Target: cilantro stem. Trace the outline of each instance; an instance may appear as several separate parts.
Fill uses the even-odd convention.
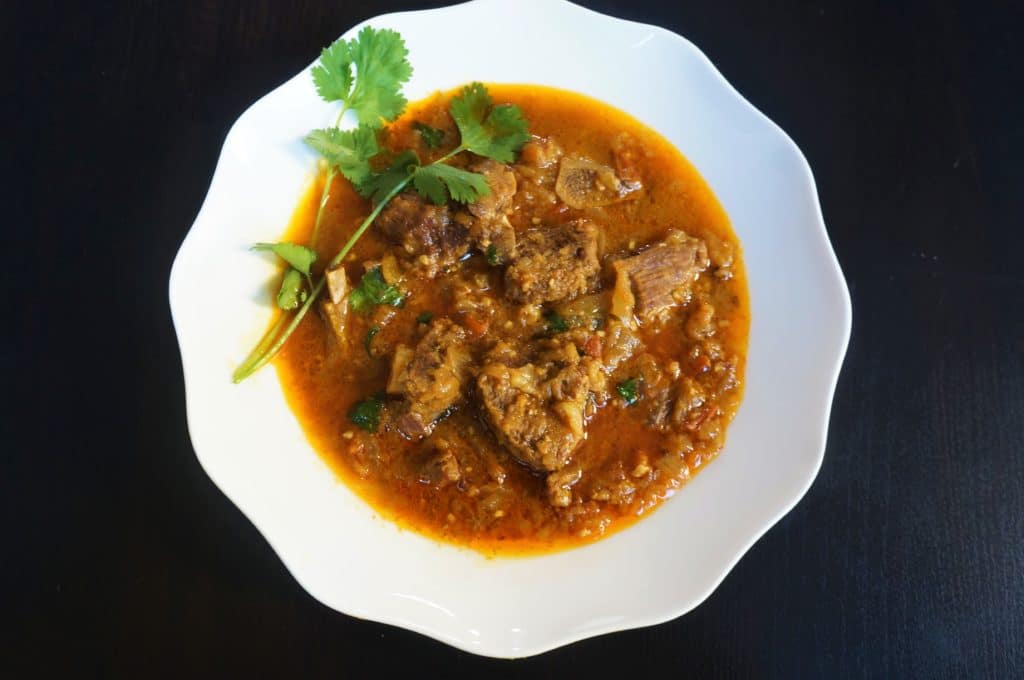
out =
[[[461,144],[454,149],[432,163],[430,165],[440,164],[461,152],[468,150],[468,147]]]
[[[310,241],[311,246],[315,251],[320,226],[323,213],[329,198],[329,192],[333,179],[337,173],[336,166],[332,165],[328,165],[317,213],[314,224],[314,227]],[[349,109],[348,103],[342,105],[334,124],[335,129],[339,126],[344,115]]]
[[[349,239],[342,248],[329,263],[327,267],[329,269],[340,263],[347,255],[358,240],[391,199],[403,190],[413,177],[409,176],[397,184],[377,203],[371,212]]]
[[[314,227],[310,241],[311,246],[315,251],[320,226],[323,213],[328,201],[331,184],[337,172],[335,165],[328,165],[317,213],[314,224]],[[343,104],[336,118],[334,126],[336,128],[339,126],[344,115],[349,109],[348,104]]]
[[[271,360],[280,350],[302,320],[311,307],[313,302],[324,287],[326,279],[321,277],[305,302],[296,312],[282,334],[250,365],[240,367],[233,376],[234,383],[240,382],[254,373]],[[282,321],[287,318],[283,313]],[[279,327],[280,321],[275,327]]]
[[[326,276],[321,276],[304,303],[291,318],[291,321],[281,333],[282,326],[288,317],[284,313],[233,375],[233,380],[236,384],[247,378],[268,363],[278,353],[306,315],[326,283]],[[379,201],[371,212],[330,262],[326,269],[334,267],[344,259],[389,201],[401,191],[412,180],[411,175],[400,182]]]
[[[277,322],[266,332],[261,340],[246,358],[233,375],[233,381],[237,383],[250,374],[249,367],[257,361],[260,357],[269,347],[285,322],[288,318],[287,314],[283,312],[279,315]]]
[[[324,210],[329,198],[329,190],[336,172],[335,166],[329,164],[325,177],[324,184],[318,208],[310,241],[310,245],[314,251],[316,249],[317,239]]]

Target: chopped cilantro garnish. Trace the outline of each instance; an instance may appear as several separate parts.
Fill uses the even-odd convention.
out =
[[[630,378],[616,385],[616,390],[628,406],[635,404],[639,399],[638,383],[636,378]]]
[[[365,273],[359,283],[349,295],[349,304],[354,311],[361,313],[369,313],[376,306],[382,304],[398,307],[403,304],[404,298],[401,292],[394,286],[386,283],[379,267],[374,267]]]
[[[544,314],[544,318],[546,322],[546,331],[550,334],[565,332],[569,329],[569,325],[565,318],[554,311],[549,311]]]
[[[428,310],[420,313],[416,318],[417,323],[424,324],[429,324],[434,317],[434,313]]]
[[[487,248],[485,252],[485,258],[489,266],[498,266],[503,263],[495,245],[491,243]]]
[[[351,422],[361,428],[369,432],[376,432],[379,426],[383,404],[384,397],[383,393],[377,393],[371,397],[355,404],[349,411],[348,416]]]

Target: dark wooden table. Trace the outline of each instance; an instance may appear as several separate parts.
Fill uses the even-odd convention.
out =
[[[182,379],[166,296],[170,262],[201,204],[226,130],[247,105],[306,65],[322,46],[359,20],[415,3],[294,1],[279,2],[0,3],[4,72],[5,204],[12,207],[5,230],[3,366],[2,606],[7,632],[0,637],[0,676],[29,677],[60,669],[83,676],[451,677],[456,676],[600,677],[615,670],[636,677],[1024,677],[1024,90],[1023,13],[950,1],[893,3],[585,2],[599,10],[668,27],[692,39],[751,101],[793,136],[815,171],[826,220],[854,299],[854,334],[837,392],[824,467],[806,498],[747,554],[713,595],[692,613],[665,625],[602,637],[517,663],[477,658],[400,629],[352,619],[319,605],[297,585],[254,528],[204,475],[186,433]]]

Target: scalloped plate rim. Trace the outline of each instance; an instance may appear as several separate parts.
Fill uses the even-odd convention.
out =
[[[815,205],[817,233],[828,253],[833,276],[841,294],[839,341],[834,348],[834,365],[828,380],[827,395],[816,418],[819,432],[818,453],[813,465],[805,469],[798,490],[770,517],[763,518],[758,529],[750,534],[739,549],[720,567],[718,576],[687,601],[667,604],[659,611],[632,616],[627,620],[581,627],[574,631],[525,648],[482,647],[465,638],[423,623],[414,616],[382,615],[366,607],[340,606],[322,593],[318,584],[311,582],[293,562],[293,558],[255,520],[252,513],[225,490],[230,485],[210,463],[210,459],[194,446],[197,459],[212,480],[260,532],[298,583],[316,599],[327,606],[352,616],[397,626],[428,636],[465,651],[494,657],[517,658],[538,654],[584,639],[617,631],[645,627],[675,619],[696,607],[714,591],[748,550],[801,500],[815,479],[823,462],[832,403],[843,361],[849,344],[852,322],[852,306],[847,285],[828,237],[812,172],[802,152],[786,133],[742,96],[725,78],[702,51],[680,35],[660,27],[608,16],[563,0],[544,3],[533,0],[521,4],[524,8],[542,6],[546,9],[562,8],[586,14],[620,26],[641,27],[672,41],[698,58],[723,88],[753,114],[769,124],[799,158],[805,186]],[[183,349],[182,297],[180,276],[183,259],[191,253],[190,248],[218,182],[232,137],[252,111],[298,79],[306,77],[315,61],[256,101],[242,113],[228,131],[207,194],[191,228],[184,239],[172,266],[169,284],[170,305],[182,361],[189,432],[194,444],[196,439],[194,424],[200,417],[192,412],[189,383],[189,361]],[[475,0],[435,9],[391,13],[370,18],[350,28],[344,35],[350,37],[363,26],[399,17],[428,14],[457,12],[466,8],[499,4],[498,0]]]

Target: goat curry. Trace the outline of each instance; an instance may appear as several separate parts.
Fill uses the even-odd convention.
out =
[[[348,484],[382,514],[422,533],[489,553],[525,553],[557,549],[598,539],[646,514],[716,455],[741,398],[750,312],[740,246],[720,205],[699,174],[668,141],[626,114],[581,95],[539,86],[489,85],[494,101],[517,104],[529,122],[529,138],[509,164],[463,152],[451,165],[483,175],[490,190],[476,202],[435,204],[411,189],[395,195],[341,264],[326,272],[327,290],[275,361],[288,401],[314,446]],[[460,138],[448,108],[453,93],[439,93],[414,105],[379,135],[384,149],[413,149],[427,162],[443,157]],[[312,247],[321,255],[336,252],[372,208],[345,180],[334,180]],[[288,237],[309,244],[324,180],[322,175],[299,206]]]

